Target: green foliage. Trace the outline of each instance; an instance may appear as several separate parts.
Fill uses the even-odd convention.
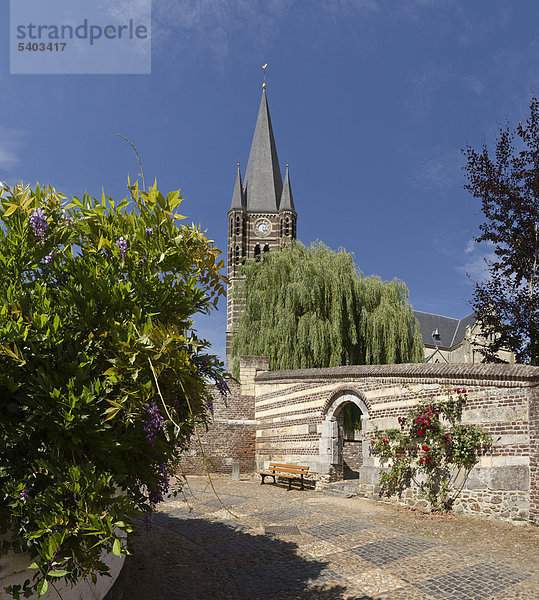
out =
[[[44,595],[50,578],[64,578],[71,582],[108,571],[100,557],[102,552],[127,553],[125,535],[132,532],[132,516],[146,512],[147,520],[168,489],[168,477],[197,423],[204,424],[211,397],[207,384],[215,380],[223,389],[223,365],[207,351],[209,345],[192,331],[194,313],[210,311],[224,291],[218,250],[195,226],[178,226],[179,191],[163,196],[154,186],[146,193],[135,184],[129,187],[130,198],[117,203],[104,195],[100,201],[86,195],[69,201],[50,187],[30,189],[21,185],[0,191],[2,223],[0,227],[0,437],[0,534],[7,536],[0,551],[29,552],[34,560],[35,575],[31,584],[9,590],[13,596],[34,591]]]
[[[320,242],[307,248],[300,243],[295,243],[279,252],[266,253],[264,262],[248,262],[242,269],[246,280],[237,292],[239,301],[245,300],[245,307],[232,343],[232,353],[236,370],[239,355],[260,355],[269,357],[271,370],[338,366],[348,364],[369,364],[415,362],[423,362],[423,346],[417,323],[412,311],[406,286],[400,281],[383,282],[379,277],[364,277],[357,272],[352,255],[341,249],[336,253]]]
[[[342,409],[343,421],[343,429],[348,432],[360,431],[362,428],[362,413],[358,406],[353,403],[346,403]]]
[[[456,389],[453,393],[448,391],[446,400],[436,401],[422,401],[404,417],[399,417],[400,430],[394,429],[383,432],[377,432],[371,443],[373,454],[380,457],[381,464],[388,467],[380,476],[381,494],[389,496],[396,494],[400,495],[413,484],[422,491],[430,503],[433,510],[449,510],[460,492],[472,468],[477,464],[479,457],[491,447],[492,440],[489,434],[479,427],[460,423],[463,407],[466,401],[466,389]]]

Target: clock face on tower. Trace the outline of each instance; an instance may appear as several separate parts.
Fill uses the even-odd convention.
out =
[[[263,237],[268,236],[271,232],[271,224],[269,220],[262,218],[263,219],[258,219],[255,223],[254,227],[257,234]]]

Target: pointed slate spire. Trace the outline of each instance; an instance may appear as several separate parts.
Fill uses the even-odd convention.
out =
[[[243,190],[241,175],[240,167],[240,163],[238,161],[237,174],[233,195],[230,210],[237,209],[245,209],[245,200]]]
[[[283,189],[280,201],[279,208],[280,211],[285,210],[296,212],[295,209],[292,194],[289,173],[288,164],[287,162]]]
[[[277,212],[282,192],[282,181],[266,95],[264,87],[263,91],[245,176],[245,184],[244,188],[247,211]]]

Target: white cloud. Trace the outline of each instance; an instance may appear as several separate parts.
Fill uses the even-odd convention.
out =
[[[22,132],[12,129],[0,126],[0,172],[8,172],[20,163],[20,153],[22,146]]]
[[[471,281],[480,283],[486,280],[489,275],[489,269],[488,262],[493,261],[496,257],[494,251],[494,247],[492,243],[477,243],[473,240],[470,240],[464,249],[464,253],[468,256],[464,257],[463,264],[457,266],[457,271],[467,276]]]
[[[475,240],[476,239],[472,239],[470,240],[469,240],[465,247],[464,251],[467,255],[468,254],[474,251],[476,247],[477,243]]]
[[[441,86],[449,80],[451,76],[450,72],[440,64],[430,64],[420,67],[418,70],[409,80],[410,84],[410,95],[406,102],[409,111],[412,116],[418,118],[424,118],[431,113],[434,98]]]
[[[482,95],[485,89],[485,83],[482,79],[474,75],[470,75],[464,78],[464,83],[475,95],[480,96]]]
[[[408,170],[412,183],[423,188],[426,186],[443,191],[454,191],[455,187],[461,188],[463,179],[462,176],[462,157],[460,151],[456,148],[436,146],[422,149],[421,151],[414,147],[406,147],[401,150],[405,156],[408,163]]]
[[[237,0],[228,2],[211,0],[164,0],[154,3],[152,18],[152,41],[157,51],[167,51],[182,56],[178,68],[185,64],[211,59],[214,67],[220,70],[222,61],[227,59],[232,54],[232,50],[241,40],[241,54],[248,58],[254,46],[262,48],[270,46],[277,35],[279,27],[286,19],[292,3],[282,0],[270,0],[263,2],[256,0]]]

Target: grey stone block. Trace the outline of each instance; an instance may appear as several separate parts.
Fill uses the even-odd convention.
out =
[[[488,478],[488,474],[486,469],[474,468],[470,473],[467,479],[465,484],[465,488],[470,490],[485,489],[488,487],[487,482]]]
[[[526,491],[530,489],[529,467],[524,465],[496,467],[490,469],[490,488],[493,490],[521,490]]]

